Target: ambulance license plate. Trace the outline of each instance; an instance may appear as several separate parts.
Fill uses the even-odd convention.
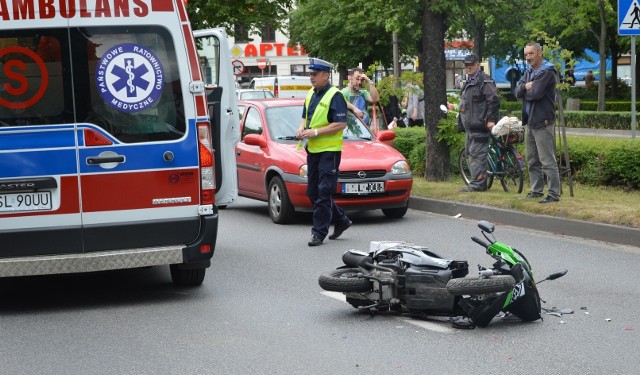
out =
[[[384,182],[368,182],[366,183],[346,183],[342,184],[342,194],[348,194],[365,195],[375,193],[384,193]]]
[[[0,194],[0,212],[34,211],[35,210],[52,210],[52,199],[51,192],[47,191],[43,191],[41,192],[9,193]]]

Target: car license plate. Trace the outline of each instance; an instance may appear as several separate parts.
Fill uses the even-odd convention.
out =
[[[352,194],[363,195],[375,193],[384,193],[384,182],[368,182],[366,183],[346,183],[342,184],[342,194]]]
[[[52,210],[52,199],[51,192],[47,191],[41,192],[17,193],[8,193],[0,194],[0,212],[32,211],[35,210]]]

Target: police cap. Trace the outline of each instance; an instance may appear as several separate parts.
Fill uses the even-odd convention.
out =
[[[309,65],[308,69],[312,71],[327,71],[327,72],[331,71],[334,65],[324,60],[317,58],[309,58]]]

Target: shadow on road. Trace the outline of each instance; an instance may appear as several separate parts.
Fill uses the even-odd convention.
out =
[[[199,288],[177,288],[172,285],[169,274],[168,266],[159,266],[140,269],[133,269],[80,274],[73,274],[4,278],[0,279],[0,314],[18,314],[42,311],[48,311],[93,308],[155,303],[163,303],[184,299],[191,299],[196,295]]]

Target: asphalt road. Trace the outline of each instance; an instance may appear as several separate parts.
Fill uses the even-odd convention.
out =
[[[539,285],[546,307],[571,308],[574,313],[561,316],[545,315],[544,321],[525,323],[497,318],[487,329],[454,330],[445,319],[419,320],[389,315],[371,316],[359,313],[335,294],[323,293],[316,282],[320,273],[339,266],[341,253],[350,248],[367,250],[370,240],[403,240],[426,246],[444,256],[489,266],[492,260],[468,238],[479,233],[475,221],[411,209],[402,220],[389,221],[379,212],[350,214],[355,225],[340,238],[313,249],[306,246],[309,235],[309,216],[301,216],[301,224],[284,226],[271,224],[265,204],[240,198],[239,203],[221,212],[220,233],[214,261],[201,288],[173,288],[167,267],[78,275],[54,276],[0,280],[0,374],[428,374],[635,374],[640,366],[640,291],[637,280],[640,248],[618,245],[499,225],[495,236],[525,253],[539,278],[561,268],[570,269],[566,277]]]

